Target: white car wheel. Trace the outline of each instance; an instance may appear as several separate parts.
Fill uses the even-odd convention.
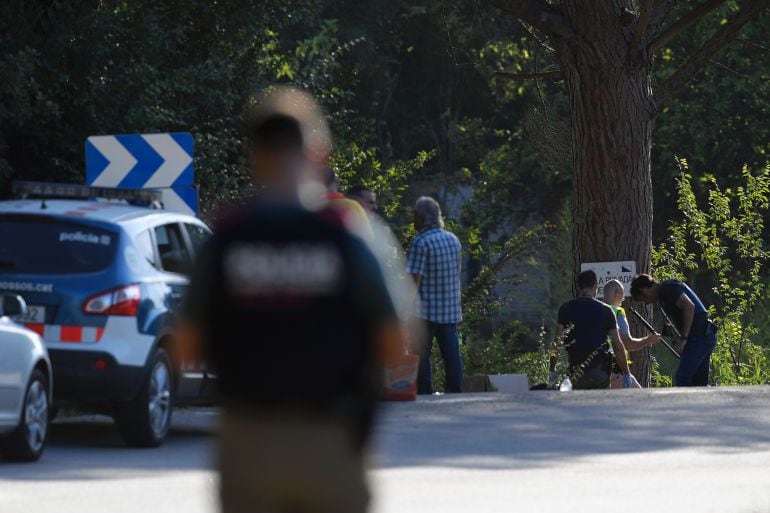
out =
[[[173,379],[170,362],[167,352],[159,347],[155,353],[150,363],[149,370],[144,383],[135,399],[116,405],[116,418],[123,439],[129,446],[144,447],[156,447],[160,445],[168,434],[171,421],[173,402]]]
[[[44,374],[39,370],[35,370],[32,374],[25,394],[21,420],[19,425],[13,433],[0,441],[0,451],[5,459],[16,461],[36,461],[42,454],[47,440],[49,420],[48,415],[49,406],[48,383]]]

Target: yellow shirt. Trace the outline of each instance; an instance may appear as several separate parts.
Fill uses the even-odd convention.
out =
[[[336,195],[329,199],[329,205],[337,209],[343,214],[343,218],[349,230],[356,235],[368,240],[373,240],[373,230],[367,214],[361,205],[357,201],[343,197],[336,197]]]

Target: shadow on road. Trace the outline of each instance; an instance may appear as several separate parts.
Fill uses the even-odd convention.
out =
[[[701,452],[723,453],[759,450],[770,451],[770,386],[753,388],[647,391],[532,392],[518,396],[490,395],[430,397],[411,404],[389,404],[385,409],[376,438],[378,451],[377,467],[435,466],[491,469],[558,465],[565,460],[597,455],[624,454],[697,448]]]
[[[84,422],[71,422],[53,425],[49,434],[48,447],[93,449],[100,448],[112,448],[121,449],[126,447],[115,424],[110,422]],[[211,432],[202,428],[184,427],[179,428],[171,427],[168,437],[164,445],[188,438],[210,437]]]
[[[0,460],[0,480],[94,480],[121,477],[143,476],[159,470],[177,471],[207,470],[212,468],[212,460],[214,439],[211,435],[213,427],[211,420],[197,421],[194,414],[182,414],[178,421],[176,412],[170,433],[160,448],[133,448],[125,446],[116,426],[108,417],[63,418],[51,425],[46,450],[40,461],[34,463],[18,464]]]

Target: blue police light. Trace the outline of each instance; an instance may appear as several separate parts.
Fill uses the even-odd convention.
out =
[[[156,206],[161,204],[162,198],[161,191],[154,189],[122,189],[103,187],[86,186],[77,184],[46,182],[22,181],[14,180],[12,184],[12,193],[23,199],[96,199],[121,200],[129,203]]]

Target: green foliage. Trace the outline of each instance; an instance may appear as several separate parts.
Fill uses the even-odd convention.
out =
[[[342,191],[356,184],[364,185],[377,194],[377,199],[381,214],[393,224],[395,234],[403,247],[414,234],[411,218],[411,205],[406,205],[403,200],[412,179],[435,155],[435,151],[421,151],[414,158],[407,161],[395,161],[385,167],[379,159],[376,148],[362,149],[354,142],[338,148],[331,160],[331,166],[339,178]]]
[[[518,283],[526,278],[511,271],[511,265],[531,260],[534,254],[551,241],[554,227],[547,223],[530,229],[520,228],[504,241],[499,251],[489,255],[491,264],[482,266],[477,275],[463,290],[463,322],[460,335],[461,343],[460,349],[463,362],[465,375],[526,373],[532,383],[546,381],[548,372],[548,349],[550,342],[546,342],[547,333],[544,326],[537,330],[531,325],[520,320],[509,320],[487,334],[489,325],[494,322],[515,298],[510,296],[502,297],[495,294],[494,288],[502,284]],[[442,390],[444,381],[443,361],[437,351],[433,351],[432,362],[434,390]],[[537,342],[534,350],[522,351],[531,339]]]
[[[767,383],[770,363],[768,349],[755,343],[760,330],[753,320],[754,310],[766,290],[765,277],[768,255],[764,248],[764,218],[770,205],[770,166],[766,167],[757,175],[753,175],[745,165],[742,171],[743,183],[737,187],[721,189],[714,176],[706,175],[700,180],[706,188],[706,206],[700,208],[686,160],[680,159],[681,176],[677,181],[678,205],[683,217],[681,221],[671,223],[669,239],[653,250],[652,262],[658,276],[683,279],[689,276],[697,276],[711,285],[709,315],[720,326],[717,345],[713,360],[715,382],[722,384]]]
[[[497,374],[516,373],[521,367],[521,353],[516,344],[518,338],[531,336],[531,328],[519,321],[512,321],[496,332],[482,344],[476,343],[466,343],[462,355],[466,374]]]
[[[751,317],[751,322],[756,326],[760,327],[753,340],[759,345],[765,347],[770,347],[770,329],[766,329],[766,327],[770,326],[770,287],[765,287],[762,298],[758,302]]]
[[[496,286],[505,283],[514,283],[522,277],[505,271],[509,265],[528,259],[537,248],[543,245],[547,237],[550,225],[541,225],[531,229],[521,228],[510,237],[503,245],[490,264],[483,266],[478,274],[466,287],[463,292],[464,326],[466,333],[472,334],[478,329],[479,325],[497,314],[511,298],[502,298],[494,296],[492,289]]]
[[[83,181],[83,148],[85,137],[96,134],[185,130],[196,136],[196,170],[206,203],[237,189],[243,183],[237,114],[251,93],[280,78],[278,71],[286,58],[277,35],[293,25],[284,15],[286,8],[302,13],[301,7],[269,2],[242,1],[229,6],[207,2],[54,2],[45,10],[26,9],[28,2],[14,0],[4,3],[3,27],[9,30],[0,31],[0,60],[10,68],[3,76],[19,77],[18,82],[9,83],[14,101],[6,102],[18,111],[0,113],[1,137],[6,141],[5,152],[0,146],[0,168],[13,169],[12,177],[65,181]],[[253,16],[257,10],[265,16]]]
[[[770,17],[766,14],[758,17],[744,27],[736,40],[722,48],[712,59],[703,72],[673,99],[658,119],[652,155],[653,181],[656,199],[657,233],[662,235],[666,229],[666,221],[676,216],[676,168],[668,165],[676,156],[685,157],[694,169],[708,169],[718,173],[722,187],[734,187],[742,181],[740,170],[745,163],[752,169],[763,168],[770,157],[770,126],[767,122],[767,114],[770,109],[770,53],[766,51],[767,34],[770,29]],[[720,26],[727,15],[736,11],[741,2],[731,0],[718,11],[709,15],[676,38],[659,56],[654,67],[653,91],[657,91],[657,84],[679,68]],[[692,8],[693,2],[680,2],[672,16],[680,16]]]
[[[460,350],[465,375],[518,374],[526,374],[531,385],[542,383],[547,383],[549,371],[549,353],[550,343],[545,330],[541,329],[534,335],[532,327],[519,321],[513,321],[496,332],[482,344],[475,344],[461,338]],[[443,361],[438,351],[434,350],[431,359],[433,384],[434,390],[443,390],[445,379],[445,371]],[[532,351],[521,352],[517,340],[523,337],[531,337],[535,335],[538,347]],[[557,367],[557,371],[562,375],[566,373],[566,363],[562,360]]]
[[[654,356],[652,357],[651,378],[651,386],[657,388],[668,388],[673,386],[673,380],[672,376],[661,371],[661,365],[657,358]]]
[[[547,260],[542,264],[549,278],[547,297],[550,301],[542,306],[541,315],[545,321],[545,325],[549,327],[555,327],[557,311],[561,304],[573,297],[573,285],[575,278],[573,271],[572,240],[572,223],[571,218],[572,206],[569,200],[562,206],[553,226],[552,236],[549,240]]]

